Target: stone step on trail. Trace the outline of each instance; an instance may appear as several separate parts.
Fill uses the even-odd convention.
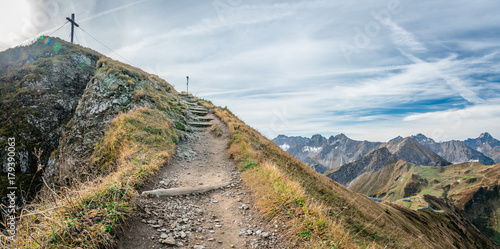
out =
[[[185,102],[184,103],[184,104],[190,106],[194,107],[198,107],[199,105],[197,103]]]
[[[188,122],[187,124],[194,127],[209,127],[213,125],[211,122]]]
[[[196,120],[196,121],[201,122],[208,122],[213,120],[213,118],[209,117],[198,117]]]
[[[206,131],[206,127],[192,127],[192,130],[190,131],[197,132],[202,132]]]
[[[189,110],[198,111],[208,111],[208,109],[203,107],[190,107]]]
[[[204,116],[208,114],[208,111],[197,111],[191,110],[193,111],[189,111],[193,114],[199,116]]]
[[[184,101],[191,103],[198,103],[198,100],[194,98],[183,98]]]

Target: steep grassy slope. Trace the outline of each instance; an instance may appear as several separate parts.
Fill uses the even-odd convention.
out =
[[[471,220],[480,230],[491,238],[498,242],[500,231],[500,219],[497,214],[500,209],[500,164],[490,165],[483,165],[479,163],[465,163],[441,167],[417,166],[403,162],[395,164],[389,164],[377,172],[367,172],[351,183],[350,188],[356,192],[392,201],[401,205],[414,209],[425,207],[427,203],[421,201],[424,194],[447,198],[460,209],[465,211]],[[410,198],[413,202],[403,202],[401,198]]]
[[[376,203],[364,196],[353,192],[326,177],[315,172],[309,167],[283,151],[274,143],[261,136],[259,133],[247,126],[228,110],[215,107],[207,103],[210,108],[215,108],[215,112],[229,127],[232,137],[229,143],[229,155],[240,163],[243,178],[253,190],[261,211],[267,218],[285,223],[288,230],[290,246],[300,248],[356,248],[375,247],[406,248],[482,248],[493,247],[493,244],[468,222],[466,218],[457,214],[438,213],[430,210],[414,211],[388,203]]]

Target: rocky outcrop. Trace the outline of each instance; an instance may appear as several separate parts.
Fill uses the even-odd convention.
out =
[[[31,193],[37,191],[42,174],[49,182],[65,184],[71,178],[89,179],[98,176],[102,169],[92,164],[92,153],[113,120],[119,114],[140,107],[153,107],[164,112],[170,119],[176,122],[186,123],[185,107],[170,84],[154,75],[147,74],[141,70],[110,59],[94,51],[54,38],[37,41],[29,46],[10,49],[0,54],[0,104],[1,111],[0,147],[5,148],[8,137],[16,138],[17,161],[16,176],[16,184],[26,190],[32,181]],[[4,161],[2,166],[3,172],[1,182],[6,183],[6,161],[5,150],[0,150],[0,156]],[[40,158],[41,167],[38,167],[38,159],[34,153],[34,148],[41,148],[43,152]],[[6,188],[3,184],[0,188],[1,197]]]
[[[72,118],[87,84],[94,75],[96,61],[103,55],[84,49],[75,49],[75,46],[55,39],[51,45],[40,41],[26,47],[17,47],[0,53],[0,85],[1,115],[0,146],[4,148],[8,137],[15,137],[17,154],[16,185],[21,186],[29,186],[31,181],[37,182],[42,173],[36,174],[38,167],[38,160],[34,153],[35,147],[43,150],[40,159],[44,167],[52,151],[56,150],[69,122]],[[5,159],[2,166],[3,171],[2,180],[6,179],[7,165]],[[0,150],[0,158],[6,159],[5,150]],[[2,192],[7,188],[0,186],[1,196],[5,196]],[[54,50],[54,43],[59,43],[58,49]],[[37,188],[35,184],[31,189],[33,193]]]
[[[134,69],[106,58],[98,61],[95,74],[86,86],[85,90],[80,98],[74,115],[68,125],[64,135],[61,139],[59,149],[53,153],[45,171],[45,177],[50,178],[55,177],[57,181],[64,182],[74,177],[83,177],[94,175],[100,171],[91,166],[92,154],[96,145],[104,135],[111,122],[120,112],[125,112],[140,106],[153,107],[155,102],[151,95],[158,92],[171,97],[173,102],[179,100],[172,94],[168,94],[174,90],[169,84],[155,77],[150,76],[138,69]],[[170,117],[171,119],[178,120],[183,117]]]

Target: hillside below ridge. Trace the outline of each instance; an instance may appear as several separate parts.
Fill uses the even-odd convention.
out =
[[[10,121],[15,120],[29,125],[16,130],[2,130],[2,136],[12,136],[18,131],[27,132],[18,148],[35,157],[25,172],[27,181],[34,178],[31,174],[43,175],[33,201],[25,209],[19,224],[18,240],[9,242],[3,234],[1,244],[7,247],[34,248],[110,248],[125,245],[136,247],[138,242],[158,246],[187,246],[195,248],[218,248],[232,245],[267,248],[495,248],[491,241],[483,235],[460,213],[438,213],[431,210],[416,211],[388,203],[377,203],[350,190],[313,170],[287,153],[236,117],[232,112],[190,95],[176,92],[166,81],[125,64],[101,56],[92,51],[54,38],[52,42],[38,41],[29,46],[14,49],[0,55],[9,57],[18,69],[10,65],[2,75],[2,85],[11,95],[2,94],[2,100],[12,104]],[[24,122],[32,116],[43,118],[49,111],[60,110],[59,92],[67,82],[77,82],[81,90],[68,92],[76,99],[56,122],[56,137],[48,136],[46,122]],[[141,191],[161,188],[167,192],[174,187],[193,187],[228,182],[224,187],[196,195],[164,197],[138,195]],[[44,148],[39,173],[36,155],[32,155],[31,148]],[[132,234],[119,232],[128,224],[144,229]],[[37,110],[31,103],[41,99],[48,103]],[[48,77],[56,77],[57,87],[50,86]],[[56,141],[53,147],[44,147],[44,140]],[[51,43],[60,42],[63,48],[55,51]],[[72,69],[81,63],[83,72],[75,73]],[[437,200],[435,205],[448,205]]]
[[[418,166],[402,161],[395,163],[389,163],[380,169],[371,171],[367,170],[350,182],[348,186],[353,191],[412,209],[420,209],[428,207],[424,196],[429,195],[446,199],[453,205],[464,212],[469,220],[481,231],[499,244],[500,227],[498,225],[500,221],[498,214],[500,210],[500,184],[499,180],[500,164],[486,165],[476,162],[451,165],[442,167]]]

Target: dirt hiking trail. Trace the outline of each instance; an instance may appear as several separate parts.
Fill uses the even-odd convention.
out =
[[[217,185],[226,183],[228,185],[205,193],[169,197],[154,195],[144,195],[137,198],[137,213],[129,218],[122,233],[118,235],[118,239],[115,248],[133,249],[144,248],[193,248],[198,249],[221,248],[280,248],[278,235],[280,227],[276,224],[268,224],[254,210],[252,197],[249,190],[241,180],[235,162],[227,157],[227,144],[229,137],[229,132],[225,124],[212,114],[192,105],[195,112],[201,112],[203,116],[200,120],[206,121],[210,120],[210,124],[216,124],[220,129],[220,137],[210,128],[208,123],[201,124],[182,141],[177,146],[176,153],[169,163],[162,168],[154,179],[140,191],[188,187],[199,187]]]

